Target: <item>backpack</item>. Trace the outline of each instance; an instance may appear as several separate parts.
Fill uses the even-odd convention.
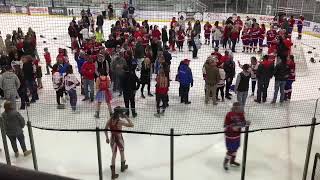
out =
[[[104,80],[100,78],[100,80],[99,89],[103,91],[108,90],[109,86],[109,79],[108,78],[104,79]]]

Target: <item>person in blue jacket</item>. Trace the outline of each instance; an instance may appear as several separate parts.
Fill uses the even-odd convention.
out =
[[[180,65],[178,69],[178,77],[177,77],[180,83],[181,97],[181,103],[190,104],[192,103],[189,100],[189,94],[190,86],[193,87],[193,77],[192,72],[189,66],[190,60],[186,59],[184,59]]]

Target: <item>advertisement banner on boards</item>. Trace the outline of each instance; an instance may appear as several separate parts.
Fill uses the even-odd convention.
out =
[[[11,6],[10,9],[10,13],[13,13],[26,14],[28,13],[28,11],[27,7],[21,6]]]
[[[10,7],[8,6],[0,5],[0,13],[10,13]]]
[[[72,8],[67,8],[67,15],[70,16],[80,16],[80,15],[82,8],[78,7],[70,7]]]
[[[67,15],[67,8],[63,7],[49,7],[48,10],[49,10],[49,14],[52,15]]]
[[[203,13],[197,12],[179,12],[178,15],[178,20],[182,15],[186,21],[195,21],[197,20],[202,21],[203,19]]]
[[[30,15],[40,15],[44,14],[42,15],[47,15],[49,14],[48,7],[29,7],[29,11]]]

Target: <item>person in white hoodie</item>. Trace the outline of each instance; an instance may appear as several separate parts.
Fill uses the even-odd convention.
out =
[[[216,48],[214,47],[218,48],[223,34],[222,33],[222,27],[219,26],[219,21],[216,21],[212,30],[212,48]]]
[[[76,113],[79,111],[76,111],[77,100],[77,96],[76,87],[80,85],[80,83],[76,77],[73,73],[73,69],[71,65],[70,65],[67,67],[66,74],[64,77],[64,84],[65,88],[69,95],[70,99],[70,104],[74,113]]]

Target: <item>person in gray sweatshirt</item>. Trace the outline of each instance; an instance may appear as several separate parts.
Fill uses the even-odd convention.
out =
[[[244,64],[242,67],[243,71],[237,75],[236,83],[235,88],[235,92],[237,95],[237,101],[241,104],[242,108],[244,108],[248,94],[249,87],[249,83],[251,76],[250,69],[249,71],[250,66],[248,64]]]
[[[16,141],[18,139],[19,142],[24,154],[24,156],[27,156],[31,154],[31,151],[26,149],[25,138],[23,133],[23,129],[25,126],[25,121],[21,114],[14,109],[13,106],[12,102],[8,101],[4,102],[4,107],[5,111],[3,112],[0,120],[4,122],[0,124],[4,125],[3,129],[5,130],[6,134],[10,140],[13,149],[15,153],[15,157],[19,157],[19,153]]]
[[[18,95],[18,89],[20,86],[20,81],[16,74],[14,73],[12,67],[10,66],[8,66],[4,69],[6,69],[6,72],[3,73],[1,78],[0,79],[0,87],[3,91],[4,93],[4,97],[7,101],[11,101],[14,109],[16,109],[16,98]]]

